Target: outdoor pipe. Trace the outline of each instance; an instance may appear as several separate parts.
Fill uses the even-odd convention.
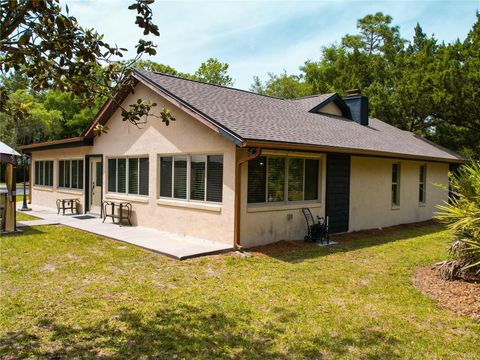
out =
[[[254,150],[247,158],[240,160],[236,161],[235,178],[235,190],[235,202],[234,225],[234,248],[241,251],[242,247],[240,244],[240,227],[241,189],[241,165],[260,156],[262,149],[260,148],[254,148]]]

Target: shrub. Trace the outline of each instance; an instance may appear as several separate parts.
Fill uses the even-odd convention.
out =
[[[450,202],[438,206],[439,211],[434,215],[438,220],[448,224],[449,229],[454,233],[455,240],[449,251],[455,258],[444,261],[436,265],[440,272],[442,277],[446,279],[462,279],[476,281],[480,281],[480,162],[473,160],[470,164],[466,164],[461,166],[456,174],[450,174],[450,183],[451,193]]]

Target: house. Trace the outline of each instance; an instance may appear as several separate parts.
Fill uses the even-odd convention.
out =
[[[462,157],[412,133],[403,131],[377,119],[368,117],[368,99],[355,92],[343,98],[334,93],[291,100],[261,95],[237,89],[198,82],[160,73],[137,70],[133,74],[136,83],[134,92],[121,94],[117,100],[127,107],[138,99],[149,99],[158,104],[154,111],[160,112],[163,107],[170,109],[176,120],[168,126],[153,117],[140,127],[122,121],[120,110],[111,99],[102,108],[87,130],[79,137],[24,146],[20,149],[32,156],[32,203],[54,208],[56,198],[75,197],[81,200],[82,212],[99,214],[102,200],[126,200],[134,205],[133,223],[179,234],[248,247],[289,239],[303,239],[306,224],[300,208],[309,207],[315,216],[328,216],[331,233],[336,233],[383,227],[431,219],[436,205],[447,199],[447,191],[434,184],[448,184],[449,166],[465,161]],[[108,126],[108,133],[93,137],[96,124]]]

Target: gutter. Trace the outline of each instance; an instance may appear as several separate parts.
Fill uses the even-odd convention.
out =
[[[234,223],[234,246],[235,250],[241,250],[242,248],[240,241],[240,225],[241,203],[241,165],[251,160],[255,159],[261,155],[262,149],[260,148],[254,148],[252,153],[246,158],[241,160],[236,160],[235,175],[235,200]]]

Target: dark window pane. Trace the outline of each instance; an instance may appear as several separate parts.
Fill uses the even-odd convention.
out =
[[[96,162],[96,170],[95,168],[96,174],[96,186],[98,187],[102,187],[103,183],[102,168],[102,162]]]
[[[284,199],[285,169],[285,158],[271,157],[266,158],[268,162],[267,179],[268,177],[267,186],[267,202],[276,202],[285,200]]]
[[[126,159],[122,158],[124,159],[118,159],[117,164],[118,169],[117,176],[118,176],[117,181],[117,192],[120,193],[126,193]]]
[[[58,182],[58,186],[60,187],[64,187],[64,183],[65,169],[65,164],[63,160],[62,160],[60,161],[59,162],[59,169]]]
[[[45,177],[44,175],[45,180],[44,185],[47,186],[49,185],[50,171],[49,162],[47,161],[44,162],[45,172]]]
[[[220,155],[207,156],[207,201],[218,202],[222,202],[223,176],[223,157],[224,156]]]
[[[72,159],[71,164],[72,178],[72,182],[71,187],[74,188],[78,188],[78,161]]]
[[[139,194],[142,195],[148,195],[149,191],[149,159],[147,158],[140,158],[139,173]]]
[[[39,172],[39,183],[40,185],[44,185],[44,161],[41,161],[39,167],[40,171]]]
[[[116,192],[116,159],[108,159],[108,192]]]
[[[160,161],[160,196],[165,197],[172,197],[172,157],[162,157]]]
[[[70,161],[68,160],[66,161],[65,162],[65,187],[68,188],[70,187],[71,167]]]
[[[289,158],[288,162],[289,166],[288,171],[288,201],[296,201],[303,200],[304,171],[304,159],[293,158]]]
[[[79,189],[83,189],[83,164],[84,164],[83,160],[79,160],[78,171],[78,187]]]
[[[40,163],[39,161],[35,161],[35,185],[39,185],[40,183]]]
[[[319,160],[305,159],[305,195],[304,200],[318,200],[318,193],[319,171]]]
[[[187,157],[175,157],[174,160],[174,198],[187,199]]]
[[[392,204],[394,205],[398,205],[398,185],[394,184],[392,184]]]
[[[266,157],[261,156],[248,162],[248,194],[247,198],[249,203],[261,203],[266,202]]]
[[[138,158],[129,158],[128,161],[129,170],[128,173],[128,193],[131,194],[138,194],[138,178],[139,174],[138,169]]]
[[[49,182],[49,186],[53,186],[53,176],[54,172],[53,167],[54,169],[53,163],[54,165],[53,161],[49,161],[50,171]]]
[[[201,200],[201,201],[205,200],[205,171],[206,169],[205,156],[192,156],[190,164],[191,168],[190,175],[190,199],[195,200]]]
[[[398,164],[392,164],[392,183],[397,183],[398,181]]]
[[[425,201],[424,184],[423,183],[419,184],[419,202],[421,202],[421,203],[425,202]]]

